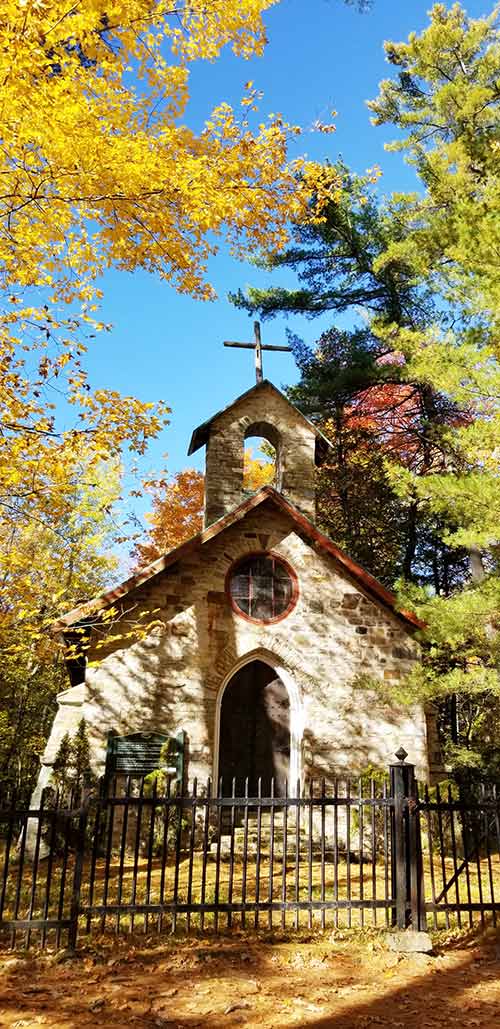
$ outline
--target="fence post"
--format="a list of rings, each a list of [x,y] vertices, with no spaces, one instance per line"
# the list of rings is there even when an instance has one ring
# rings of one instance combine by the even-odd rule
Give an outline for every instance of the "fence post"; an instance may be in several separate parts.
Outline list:
[[[84,789],[82,793],[75,843],[75,860],[72,892],[70,910],[70,925],[68,931],[68,947],[71,951],[76,948],[82,879],[87,821],[90,796],[88,791]],[[68,820],[67,832],[70,832],[70,821]]]
[[[417,787],[414,764],[405,764],[407,753],[402,746],[395,755],[399,763],[390,765],[390,785],[393,804],[391,813],[392,833],[392,887],[394,903],[392,914],[392,924],[401,929],[411,926],[415,930],[426,929],[425,905],[423,893],[423,871]]]
[[[402,747],[395,753],[399,763],[390,765],[390,790],[393,801],[391,811],[391,853],[392,897],[394,901],[394,906],[392,910],[392,924],[401,929],[406,927],[407,923],[408,871],[406,857],[406,841],[405,808],[407,773],[409,767],[404,764],[407,753]]]
[[[408,832],[410,867],[411,924],[414,930],[425,931],[427,927],[427,923],[425,907],[424,880],[420,819],[420,815],[418,799],[418,787],[414,772],[414,767],[410,766],[412,770],[409,783],[408,804]]]

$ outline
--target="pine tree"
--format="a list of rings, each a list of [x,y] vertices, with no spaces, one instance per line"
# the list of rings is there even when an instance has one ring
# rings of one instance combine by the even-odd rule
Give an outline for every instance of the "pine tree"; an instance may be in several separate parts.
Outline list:
[[[90,745],[86,719],[82,718],[79,723],[76,733],[72,740],[72,752],[71,756],[74,773],[74,783],[76,790],[80,790],[84,786],[88,785],[91,777],[90,752]]]
[[[62,738],[62,739],[52,766],[52,778],[58,790],[62,793],[66,793],[71,787],[73,781],[72,766],[73,747],[70,735],[67,731]]]
[[[52,778],[58,789],[65,795],[74,792],[79,793],[84,786],[89,785],[92,779],[92,774],[90,762],[90,747],[86,719],[82,718],[74,735],[65,734],[62,739],[52,767]]]
[[[300,383],[287,391],[290,398],[332,440],[334,456],[318,475],[318,518],[323,529],[389,587],[402,572],[409,579],[438,582],[440,590],[463,566],[463,552],[452,553],[439,537],[439,517],[428,514],[424,500],[415,495],[402,496],[387,471],[387,459],[397,460],[420,478],[442,469],[446,458],[446,435],[449,425],[460,420],[460,407],[410,371],[389,333],[399,326],[415,330],[434,318],[436,311],[429,286],[414,275],[410,262],[404,258],[380,265],[387,248],[404,240],[396,201],[379,201],[370,178],[357,176],[340,163],[335,168],[343,183],[342,195],[328,203],[322,221],[314,225],[298,222],[294,227],[294,245],[281,255],[267,254],[261,262],[270,269],[287,266],[298,275],[300,289],[251,289],[231,296],[236,305],[269,317],[281,312],[315,315],[350,313],[355,320],[361,305],[373,318],[375,323],[325,331],[312,349],[290,334],[290,340],[301,375]],[[380,327],[387,328],[387,337],[380,338]]]

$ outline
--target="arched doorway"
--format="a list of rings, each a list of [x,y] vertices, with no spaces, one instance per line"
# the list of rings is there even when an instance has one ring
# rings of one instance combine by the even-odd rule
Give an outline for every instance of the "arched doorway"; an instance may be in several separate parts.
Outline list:
[[[241,795],[245,780],[248,776],[250,794],[255,795],[261,777],[263,794],[268,793],[272,777],[275,781],[275,795],[281,796],[290,773],[290,704],[287,689],[273,667],[260,660],[253,660],[237,670],[227,684],[223,694],[220,715],[219,758],[219,775],[223,781],[223,794],[230,794],[233,777],[236,781],[236,793]]]

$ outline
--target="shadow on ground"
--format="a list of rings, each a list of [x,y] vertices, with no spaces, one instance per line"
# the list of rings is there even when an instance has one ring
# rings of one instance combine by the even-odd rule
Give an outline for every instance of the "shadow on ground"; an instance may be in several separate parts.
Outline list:
[[[82,950],[75,959],[3,956],[1,964],[0,1025],[14,1029],[44,1025],[53,1029],[81,1029],[84,1025],[105,1029],[131,1025],[140,1029],[217,1029],[241,1025],[271,1029],[369,1029],[379,1027],[414,1029],[465,1026],[496,1029],[500,1022],[500,950],[497,936],[481,937],[469,932],[448,940],[435,956],[400,957],[387,950],[376,933],[349,936],[345,933],[296,937],[243,935],[198,939],[103,938],[94,947]]]

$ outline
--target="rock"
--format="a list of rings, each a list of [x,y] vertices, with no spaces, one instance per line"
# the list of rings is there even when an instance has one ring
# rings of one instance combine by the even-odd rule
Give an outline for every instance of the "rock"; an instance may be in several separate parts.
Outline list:
[[[77,953],[75,949],[67,947],[58,951],[52,956],[51,961],[52,964],[61,964],[65,962],[77,959],[79,955]]]
[[[394,951],[401,953],[419,953],[428,954],[432,953],[433,947],[429,933],[408,929],[387,934],[386,939],[389,948]]]

